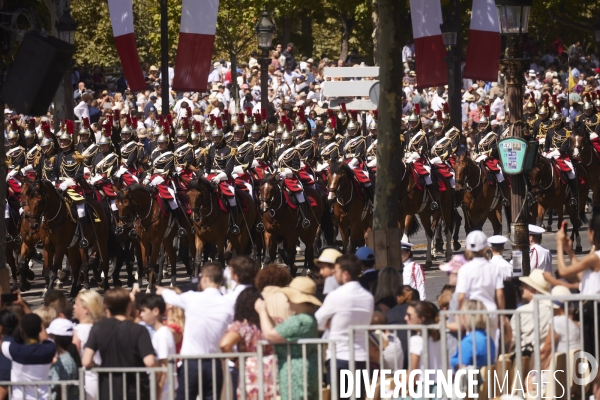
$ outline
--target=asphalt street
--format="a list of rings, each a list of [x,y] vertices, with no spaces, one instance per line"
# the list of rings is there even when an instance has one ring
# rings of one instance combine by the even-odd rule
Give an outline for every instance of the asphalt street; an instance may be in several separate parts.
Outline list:
[[[439,270],[439,265],[445,261],[444,257],[438,257],[433,260],[433,264],[430,268],[425,268],[426,274],[426,292],[428,301],[429,300],[434,302],[442,287],[447,281],[446,273]],[[33,306],[41,305],[44,288],[44,281],[42,277],[42,266],[39,262],[33,261],[33,269],[36,275],[31,290],[23,294],[23,297]],[[414,260],[420,264],[425,265],[426,248],[426,237],[422,228],[417,234],[409,239],[415,245],[414,250]],[[552,232],[548,232],[543,235],[542,245],[551,250],[554,256],[556,247],[554,237],[557,227],[556,218],[553,225]],[[185,273],[185,268],[182,263],[178,263],[177,274],[177,286],[190,282]],[[583,253],[589,252],[591,246],[588,241],[585,233],[586,227],[584,227],[580,230],[582,238]],[[454,254],[462,254],[464,251],[464,242],[466,235],[462,226],[459,237],[462,247],[460,250],[454,252]],[[484,226],[483,231],[488,235],[493,235],[493,230],[491,225],[488,221]],[[510,242],[505,245],[506,250],[504,256],[509,261],[512,253]],[[125,267],[121,273],[121,279],[125,284],[126,280]],[[503,235],[508,236],[506,222],[504,220]],[[164,278],[163,283],[169,285],[169,280]],[[65,291],[69,290],[71,286],[66,286]],[[553,265],[556,266],[555,259]],[[112,273],[112,264],[110,270]]]

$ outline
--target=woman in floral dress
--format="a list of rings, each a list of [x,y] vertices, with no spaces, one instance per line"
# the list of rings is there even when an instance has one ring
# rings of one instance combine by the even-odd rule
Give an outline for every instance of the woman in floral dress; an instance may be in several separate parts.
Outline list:
[[[257,342],[264,339],[260,327],[259,317],[254,308],[255,301],[260,298],[260,291],[254,287],[248,287],[241,292],[236,302],[234,310],[234,320],[221,340],[220,347],[223,352],[233,352],[236,345],[238,352],[257,352]],[[264,399],[275,399],[277,394],[274,372],[275,359],[271,346],[264,348],[263,364],[264,388]],[[245,383],[246,399],[251,400],[258,399],[259,390],[258,381],[258,377],[259,365],[255,357],[246,358],[245,367]],[[241,386],[240,384],[237,389],[237,397],[242,399]]]

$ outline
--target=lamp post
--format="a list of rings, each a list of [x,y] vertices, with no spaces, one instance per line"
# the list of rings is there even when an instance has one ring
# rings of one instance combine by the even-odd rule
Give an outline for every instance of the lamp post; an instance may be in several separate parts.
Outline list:
[[[530,60],[518,57],[523,33],[527,33],[530,8],[533,0],[495,0],[498,11],[500,31],[507,41],[504,59],[500,60],[500,68],[505,76],[505,85],[506,101],[509,112],[509,122],[513,127],[513,137],[524,138],[524,125],[522,121],[523,113],[523,104],[524,72]],[[526,190],[525,177],[522,173],[511,178],[511,232],[513,239],[513,251],[521,251],[523,276],[528,276],[530,272],[527,209],[524,205],[526,198]]]
[[[261,108],[268,109],[268,66],[270,62],[268,53],[272,46],[273,35],[275,30],[275,26],[269,18],[269,14],[265,5],[264,7],[259,22],[255,25],[255,30],[257,37],[258,46],[262,53],[260,61],[261,71]]]
[[[461,83],[460,60],[460,4],[459,0],[453,0],[453,12],[440,26],[442,33],[443,42],[447,49],[447,55],[445,58],[448,68],[448,102],[450,107],[451,125],[462,131],[461,93],[460,91]]]
[[[75,44],[75,35],[78,25],[77,21],[72,18],[70,11],[70,7],[68,6],[64,9],[60,18],[56,21],[55,25],[59,38],[63,41],[73,45]],[[74,120],[74,92],[71,80],[72,71],[68,68],[65,72],[63,81],[64,99],[64,118],[67,119]],[[55,124],[58,124],[59,118],[55,118]],[[74,135],[77,135],[78,129],[75,129]],[[77,137],[72,138],[75,144]]]

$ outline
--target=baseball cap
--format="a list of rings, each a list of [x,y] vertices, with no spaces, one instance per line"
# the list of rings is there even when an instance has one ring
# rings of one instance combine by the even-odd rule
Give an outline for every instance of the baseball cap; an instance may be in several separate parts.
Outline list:
[[[58,336],[73,336],[74,324],[70,320],[63,318],[55,318],[50,324],[47,330],[47,334],[52,334]]]
[[[370,247],[364,246],[357,249],[355,254],[357,258],[358,258],[362,261],[371,261],[375,260],[375,256],[373,251]]]
[[[150,100],[154,100],[152,101],[157,100],[157,97],[155,96],[150,96]]]
[[[477,252],[485,249],[489,247],[488,244],[488,239],[486,235],[481,231],[477,230],[469,233],[466,238],[466,249],[472,251]]]
[[[554,296],[569,296],[572,294],[568,288],[564,286],[560,285],[562,286],[555,286],[551,291],[551,295]],[[557,309],[562,308],[564,308],[564,302],[562,301],[557,300],[553,300],[553,308]]]
[[[453,273],[457,273],[460,268],[467,262],[463,255],[454,255],[449,262],[443,264],[438,267],[441,271]]]
[[[342,253],[337,250],[338,249],[330,248],[326,248],[328,249],[324,249],[318,258],[314,260],[315,264],[320,262],[324,263],[335,264],[336,261],[338,257],[342,256]]]

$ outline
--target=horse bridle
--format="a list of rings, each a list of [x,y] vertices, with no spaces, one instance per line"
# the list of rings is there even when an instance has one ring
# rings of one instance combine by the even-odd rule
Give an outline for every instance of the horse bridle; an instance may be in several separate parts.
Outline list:
[[[465,179],[459,180],[455,180],[455,184],[456,183],[462,186],[461,192],[465,190],[471,193],[474,189],[478,188],[481,184],[482,180],[481,176],[482,174],[481,168],[479,168],[478,177],[478,184],[473,187],[470,186],[468,182],[469,172],[469,164],[466,159],[465,161],[460,161],[465,163]]]
[[[142,221],[148,218],[152,212],[153,204],[154,199],[152,195],[150,195],[150,202],[146,216],[141,217],[137,211],[137,205],[136,201],[131,198],[129,193],[126,198],[130,201],[130,209],[129,215],[125,216],[119,215],[119,219],[123,227],[129,227],[133,228],[133,224],[138,220],[140,221],[140,225],[143,227]],[[151,221],[149,225],[150,225],[160,218],[158,216],[155,220]]]
[[[543,166],[540,168],[540,165],[535,165],[537,166],[541,176],[537,184],[532,184],[531,187],[532,188],[531,193],[532,196],[535,196],[540,193],[544,192],[549,189],[550,189],[554,182],[554,167],[550,161],[550,169],[551,173],[550,178],[550,183],[545,187],[541,186],[543,185],[543,180],[545,177]]]
[[[279,208],[278,206],[275,210],[271,206],[272,203],[275,199],[275,195],[271,196],[270,200],[263,197],[262,198],[262,193],[260,190],[258,197],[259,201],[259,205],[263,202],[266,204],[269,209],[272,218],[275,217],[276,213],[282,206],[284,202],[283,201],[283,188],[279,187],[280,201]],[[260,210],[260,205],[259,208]]]
[[[62,209],[63,201],[59,199],[59,204],[58,209],[55,215],[50,219],[45,219],[44,217],[48,203],[48,196],[44,191],[41,195],[43,200],[44,204],[39,214],[32,214],[28,213],[24,216],[28,221],[39,222],[41,227],[42,224],[46,225],[46,229],[50,229],[49,224],[57,219]],[[26,232],[31,236],[34,233],[39,232],[39,228],[30,232]],[[22,202],[21,207],[28,206],[28,202]]]
[[[580,155],[583,154],[585,139],[583,136],[580,136],[582,140],[580,146],[576,146],[576,147],[580,147],[579,151]],[[587,163],[582,164],[586,167],[590,166],[593,160],[594,155],[592,150],[589,155],[590,158],[588,163]]]
[[[343,200],[340,193],[341,187],[340,180],[342,179],[338,179],[338,186],[335,188],[330,188],[328,184],[327,189],[328,193],[335,193],[336,198],[336,202],[342,207],[344,207],[351,202],[354,196],[354,190],[352,182],[349,182],[350,190],[350,198],[345,203]],[[341,171],[338,175],[344,175]]]
[[[200,207],[190,207],[191,213],[191,217],[193,222],[198,225],[202,223],[202,221],[212,215],[214,209],[212,193],[209,190],[208,194],[210,202],[210,211],[209,213],[204,215],[201,211],[205,208],[203,203]],[[199,221],[196,222],[195,217],[196,212],[197,213],[199,217]],[[205,196],[205,191],[203,190],[201,192],[202,194],[203,200]]]

